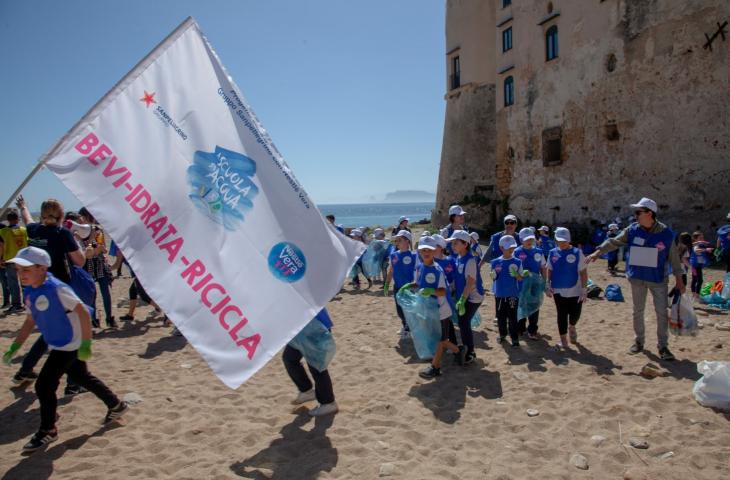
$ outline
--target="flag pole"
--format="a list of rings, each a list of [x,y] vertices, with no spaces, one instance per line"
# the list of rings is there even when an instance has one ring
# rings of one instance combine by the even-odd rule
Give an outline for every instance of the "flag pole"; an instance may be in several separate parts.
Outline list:
[[[8,199],[4,204],[0,210],[0,218],[3,218],[10,205],[13,201],[20,193],[28,183],[35,175],[44,165],[46,161],[38,161],[36,165],[18,187],[11,195]]]

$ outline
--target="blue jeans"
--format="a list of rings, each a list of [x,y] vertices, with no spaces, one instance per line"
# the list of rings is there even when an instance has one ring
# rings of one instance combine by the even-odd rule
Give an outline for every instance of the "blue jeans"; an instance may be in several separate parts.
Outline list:
[[[6,279],[10,295],[12,306],[19,308],[22,306],[21,291],[17,274],[17,269],[16,264],[12,263],[7,263],[5,271]]]
[[[3,301],[3,306],[10,306],[10,293],[8,287],[6,275],[6,270],[3,266],[0,270],[0,283],[2,287]]]
[[[96,280],[99,285],[99,290],[101,294],[106,320],[108,324],[112,321],[112,306],[110,290],[111,280],[107,277],[101,277]]]

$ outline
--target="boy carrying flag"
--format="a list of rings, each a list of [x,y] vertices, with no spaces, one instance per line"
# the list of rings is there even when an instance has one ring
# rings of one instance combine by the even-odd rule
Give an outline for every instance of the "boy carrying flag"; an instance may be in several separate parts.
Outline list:
[[[3,361],[9,365],[14,354],[18,351],[33,329],[37,326],[51,350],[35,384],[35,389],[40,405],[41,423],[38,431],[23,448],[23,452],[33,452],[58,439],[56,419],[57,400],[56,393],[61,376],[65,373],[77,384],[90,391],[106,404],[108,411],[103,424],[119,419],[128,409],[126,402],[120,400],[107,386],[88,371],[86,362],[91,356],[91,321],[87,308],[74,293],[71,288],[47,272],[52,262],[46,251],[35,247],[28,247],[19,251],[14,259],[7,260],[16,265],[21,283],[24,288],[27,317],[17,337],[3,357]]]

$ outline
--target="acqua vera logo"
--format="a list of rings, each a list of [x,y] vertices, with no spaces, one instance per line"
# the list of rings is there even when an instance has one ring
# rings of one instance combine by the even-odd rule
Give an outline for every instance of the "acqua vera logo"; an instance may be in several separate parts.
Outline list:
[[[256,171],[256,163],[246,155],[217,146],[213,152],[195,151],[193,164],[188,167],[187,176],[191,189],[189,197],[198,210],[229,231],[236,230],[245,219],[244,214],[253,208],[253,200],[260,190],[253,181]]]
[[[292,283],[301,279],[304,275],[306,271],[306,259],[301,250],[294,244],[290,242],[280,242],[273,246],[268,255],[268,264],[270,272],[278,279],[287,283]]]

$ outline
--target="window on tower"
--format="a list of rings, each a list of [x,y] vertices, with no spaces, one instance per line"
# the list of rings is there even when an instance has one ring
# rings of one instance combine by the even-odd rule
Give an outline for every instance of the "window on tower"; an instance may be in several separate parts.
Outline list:
[[[503,52],[505,52],[511,49],[512,49],[512,27],[510,27],[502,31],[502,42]]]
[[[512,76],[510,76],[505,79],[504,84],[504,106],[506,107],[514,104],[514,80]]]
[[[546,36],[546,61],[552,60],[558,57],[558,27],[554,25],[547,29]]]

